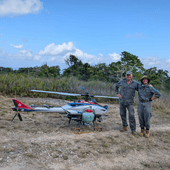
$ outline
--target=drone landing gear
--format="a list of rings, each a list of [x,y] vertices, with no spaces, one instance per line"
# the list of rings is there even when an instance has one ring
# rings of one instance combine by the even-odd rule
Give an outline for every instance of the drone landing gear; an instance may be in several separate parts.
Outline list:
[[[69,126],[71,122],[71,119],[67,120],[66,120],[64,124],[65,126],[67,123],[67,121]]]
[[[21,117],[20,113],[18,113],[18,110],[17,112],[11,121],[12,122],[15,118],[17,115],[18,115],[20,121],[22,121],[22,117]]]
[[[74,134],[82,134],[94,132],[96,132],[94,131],[99,132],[103,129],[98,128],[100,127],[95,127],[95,124],[93,120],[93,131],[89,132],[80,132],[81,128],[80,130],[80,121],[78,122],[79,128],[75,128],[74,130]],[[96,130],[97,130],[98,131],[96,131]]]
[[[80,128],[75,128],[74,130],[74,134],[80,134],[91,133],[95,131],[87,132],[80,132]],[[98,127],[94,127],[98,130],[95,132],[100,132],[102,130]]]
[[[22,118],[18,110],[18,108],[17,104],[15,100],[13,100],[13,102],[15,106],[17,111],[15,115],[11,121],[11,123],[18,114],[18,116],[19,120],[22,121]]]
[[[23,120],[19,112],[17,112],[11,121],[12,122],[15,118],[18,114],[18,116],[20,121],[24,121]],[[36,121],[32,119],[25,116],[24,117],[34,122],[36,122]],[[23,115],[22,114],[22,116],[23,116]]]

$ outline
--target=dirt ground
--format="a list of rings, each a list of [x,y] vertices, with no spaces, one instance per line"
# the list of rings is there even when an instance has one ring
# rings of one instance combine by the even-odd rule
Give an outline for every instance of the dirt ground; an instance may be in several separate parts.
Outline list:
[[[153,111],[153,115],[151,122],[150,138],[140,137],[139,135],[140,129],[138,121],[137,111],[135,112],[137,123],[137,131],[138,135],[132,135],[129,128],[127,132],[120,132],[121,127],[121,120],[119,114],[119,104],[109,104],[108,117],[103,121],[97,124],[98,127],[102,128],[102,131],[82,134],[74,134],[74,130],[77,126],[76,122],[72,122],[71,125],[64,124],[67,119],[63,115],[56,113],[20,113],[24,121],[20,122],[17,116],[12,123],[11,120],[15,114],[11,109],[13,105],[12,98],[0,95],[0,170],[92,170],[109,170],[146,169],[161,169],[166,170],[170,169],[170,115]],[[68,102],[56,99],[24,98],[16,98],[27,105],[36,104],[44,104],[57,106],[61,106]],[[82,130],[88,131],[93,130],[87,127],[82,127]],[[35,120],[36,122],[32,121],[31,119]]]

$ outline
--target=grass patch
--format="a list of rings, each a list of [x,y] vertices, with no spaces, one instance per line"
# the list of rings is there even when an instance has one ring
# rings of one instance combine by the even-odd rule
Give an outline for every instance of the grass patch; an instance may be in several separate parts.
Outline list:
[[[121,145],[120,148],[115,152],[118,154],[123,154],[127,153],[131,150],[134,150],[135,146],[128,145],[124,144],[125,145]]]
[[[0,152],[11,153],[9,152],[14,152],[14,149],[12,148],[5,148],[1,147],[0,150]]]
[[[40,146],[38,145],[40,144],[36,143],[31,142],[31,145],[36,146]]]
[[[62,151],[57,150],[57,153],[61,155],[62,153]]]
[[[106,143],[104,143],[100,146],[104,147],[108,147],[110,146]]]
[[[97,94],[95,95],[101,95],[116,96],[114,88],[112,83],[110,82],[105,82],[97,80],[85,81],[78,80],[78,78],[74,77],[63,77],[59,79],[53,77],[45,78],[36,77],[23,75],[21,74],[2,74],[0,78],[1,85],[0,86],[0,91],[3,91],[3,95],[11,95],[11,96],[15,95],[27,97],[54,97],[60,99],[67,100],[71,100],[73,101],[78,99],[77,97],[67,96],[58,95],[41,93],[33,93],[32,94],[31,89],[38,89],[48,91],[55,91],[71,93],[76,93],[80,94],[84,91],[79,87],[83,86],[91,95]],[[112,99],[96,98],[97,102],[108,102],[110,103],[119,102]],[[85,98],[79,97],[80,100]]]
[[[6,115],[4,114],[7,113],[7,111],[1,111],[0,114],[0,116]]]
[[[22,129],[22,127],[20,126],[15,126],[12,128],[17,129]]]
[[[63,156],[64,161],[65,160],[68,160],[68,156]]]
[[[77,156],[80,158],[86,158],[86,154],[84,153],[82,153]]]
[[[59,157],[59,155],[55,155],[57,154],[53,155],[53,157],[54,159]]]

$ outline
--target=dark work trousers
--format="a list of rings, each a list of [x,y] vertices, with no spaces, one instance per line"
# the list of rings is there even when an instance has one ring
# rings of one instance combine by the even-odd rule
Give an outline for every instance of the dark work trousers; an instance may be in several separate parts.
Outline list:
[[[152,116],[152,102],[149,102],[143,103],[139,101],[138,106],[138,115],[139,119],[140,127],[146,127],[148,130],[150,127],[150,119]]]
[[[129,122],[131,131],[136,131],[136,122],[134,114],[135,113],[134,108],[134,106],[132,105],[124,105],[120,103],[120,114],[122,121],[122,125],[124,126],[128,126],[127,122],[126,113],[126,108],[128,110],[129,114]]]

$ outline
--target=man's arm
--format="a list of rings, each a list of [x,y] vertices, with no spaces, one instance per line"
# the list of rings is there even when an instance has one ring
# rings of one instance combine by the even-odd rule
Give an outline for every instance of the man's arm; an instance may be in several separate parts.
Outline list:
[[[136,85],[135,90],[138,91],[139,87],[139,86],[141,83],[140,84],[137,80],[136,83]]]
[[[122,81],[121,79],[115,86],[115,91],[118,97],[121,98],[121,95],[119,93],[119,87],[121,87],[121,83]]]
[[[151,88],[150,86],[151,90],[151,92],[155,95],[150,99],[153,100],[154,100],[160,97],[161,95],[161,93],[156,89],[152,86]]]

